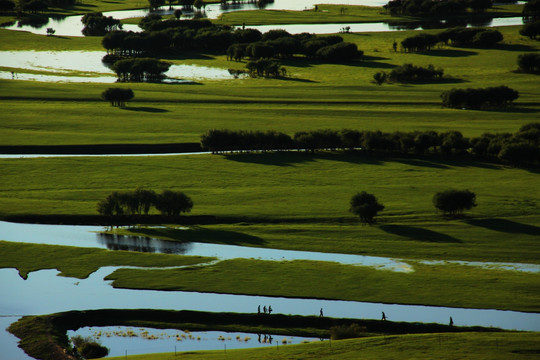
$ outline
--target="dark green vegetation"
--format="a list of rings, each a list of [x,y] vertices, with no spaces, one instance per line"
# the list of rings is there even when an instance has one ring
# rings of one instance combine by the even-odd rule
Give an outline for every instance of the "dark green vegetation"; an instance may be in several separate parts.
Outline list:
[[[375,196],[364,191],[363,191],[353,196],[350,202],[350,207],[349,211],[358,216],[362,222],[370,224],[374,223],[374,218],[378,213],[384,209],[384,205],[380,204]]]
[[[441,94],[442,101],[444,106],[453,108],[470,109],[502,108],[509,106],[519,97],[519,92],[506,86],[497,86],[499,87],[480,88],[474,89],[470,88],[464,89],[454,89],[446,91]]]
[[[480,332],[499,333],[501,330],[476,327],[453,327],[435,324],[401,323],[385,321],[325,318],[299,316],[223,313],[216,313],[185,311],[143,310],[114,310],[75,311],[39,316],[26,316],[10,326],[9,331],[21,339],[21,347],[30,355],[43,360],[59,360],[70,359],[69,354],[71,350],[66,334],[66,330],[74,330],[87,326],[104,326],[121,325],[179,329],[187,329],[191,331],[213,329],[228,331],[236,331],[290,335],[311,336],[326,338],[330,336],[330,328],[337,326],[357,324],[363,328],[363,336],[386,334],[403,334]]]
[[[0,268],[14,268],[18,269],[20,276],[26,278],[30,272],[45,269],[56,269],[60,271],[60,275],[68,277],[85,278],[95,271],[104,266],[120,266],[125,265],[145,267],[159,267],[193,265],[204,263],[214,259],[194,256],[183,256],[163,254],[148,254],[124,251],[111,251],[99,249],[46,245],[17,243],[0,241],[1,256],[0,263]]]
[[[193,200],[182,192],[178,192],[169,190],[163,190],[161,194],[157,194],[156,191],[138,188],[134,191],[128,192],[114,192],[108,195],[106,199],[98,201],[97,209],[100,214],[105,216],[138,215],[148,215],[151,207],[155,207],[163,215],[171,217],[177,217],[182,213],[186,213],[190,212],[193,206]]]
[[[476,201],[476,195],[472,192],[468,190],[456,190],[452,189],[436,193],[433,198],[433,202],[436,208],[440,210],[449,215],[454,216],[462,215],[464,210],[469,210],[473,207],[477,206]]]
[[[104,91],[101,95],[103,99],[110,102],[112,106],[125,107],[126,102],[130,100],[134,97],[134,93],[131,89],[117,88],[109,88]]]

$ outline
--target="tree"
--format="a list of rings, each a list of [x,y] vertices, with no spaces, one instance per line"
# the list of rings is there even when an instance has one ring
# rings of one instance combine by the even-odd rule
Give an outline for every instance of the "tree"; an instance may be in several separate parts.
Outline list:
[[[374,81],[377,85],[382,85],[387,79],[387,75],[385,72],[381,71],[376,73],[375,73],[373,77]]]
[[[365,223],[370,224],[374,223],[374,218],[377,214],[377,213],[385,208],[384,205],[380,204],[375,196],[364,191],[363,191],[353,196],[350,202],[350,207],[349,211],[354,214],[359,216],[361,221]]]
[[[164,215],[173,216],[178,216],[182,213],[190,212],[193,206],[193,201],[186,195],[182,192],[178,192],[169,190],[165,190],[157,196],[155,207],[159,211]]]
[[[477,206],[476,201],[476,194],[468,190],[459,190],[451,189],[445,191],[436,193],[433,198],[433,203],[436,208],[442,211],[446,214],[454,217],[458,216],[462,214],[464,210],[469,210],[473,207]]]
[[[130,89],[118,88],[109,88],[104,91],[101,95],[103,99],[111,102],[111,106],[124,107],[127,100],[131,100],[134,96],[134,92]]]
[[[176,9],[175,11],[174,9],[174,15],[177,20],[179,20],[183,13],[182,12],[180,9]]]
[[[46,31],[47,31],[47,36],[53,36],[55,34],[55,30],[53,28],[49,27]]]

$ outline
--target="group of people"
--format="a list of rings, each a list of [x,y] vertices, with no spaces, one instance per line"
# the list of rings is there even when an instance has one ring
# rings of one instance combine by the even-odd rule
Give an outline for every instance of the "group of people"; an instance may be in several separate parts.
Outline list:
[[[270,304],[268,307],[268,308],[265,306],[263,306],[263,313],[266,314],[271,314],[273,310]],[[258,314],[261,314],[261,307],[259,304],[258,309]]]

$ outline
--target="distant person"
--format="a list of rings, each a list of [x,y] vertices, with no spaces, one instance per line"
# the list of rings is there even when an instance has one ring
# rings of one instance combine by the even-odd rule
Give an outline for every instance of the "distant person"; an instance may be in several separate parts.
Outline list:
[[[385,321],[387,320],[387,318],[384,311],[383,313],[382,311],[382,320]]]
[[[323,314],[323,308],[321,308],[320,311],[320,317],[321,317],[325,316]]]
[[[454,324],[452,317],[450,317],[449,324],[449,326],[453,326]]]
[[[258,306],[258,314],[262,313],[261,312],[261,310],[260,312],[261,308],[259,304]]]
[[[15,77],[15,73],[12,71],[11,70],[12,79],[16,78]]]
[[[272,309],[271,304],[268,308],[268,313],[271,314],[272,313]]]
[[[267,313],[267,309],[265,305],[263,308],[264,315],[265,314]]]

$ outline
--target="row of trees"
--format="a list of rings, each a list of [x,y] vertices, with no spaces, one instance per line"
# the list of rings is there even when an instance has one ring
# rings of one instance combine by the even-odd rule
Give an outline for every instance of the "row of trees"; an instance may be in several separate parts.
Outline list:
[[[329,61],[346,61],[362,56],[362,52],[358,50],[356,44],[344,42],[341,36],[319,36],[312,34],[291,34],[284,30],[271,30],[263,34],[259,31],[254,29],[233,29],[227,26],[217,26],[206,20],[167,20],[163,21],[149,20],[147,16],[142,22],[145,29],[142,33],[119,31],[113,31],[106,34],[102,40],[102,44],[108,53],[131,56],[169,52],[176,52],[190,50],[200,50],[216,52],[226,52],[230,60],[239,61],[246,57],[251,59],[268,58],[290,58],[297,54],[312,58],[317,58]]]
[[[108,195],[106,199],[99,201],[97,205],[97,210],[100,214],[105,216],[136,215],[147,215],[153,206],[163,215],[172,216],[178,216],[182,213],[186,213],[190,212],[193,206],[193,200],[182,192],[168,190],[164,190],[159,194],[152,190],[142,188],[138,188],[134,191],[126,192],[114,192]]]
[[[130,100],[134,97],[134,93],[131,89],[121,88],[109,88],[102,92],[101,97],[105,100],[110,102],[111,106],[120,107],[124,107],[126,102]]]
[[[493,5],[491,0],[414,0],[391,0],[386,5],[382,6],[393,15],[426,16],[444,18],[467,13],[467,10],[470,9],[476,12],[483,12],[492,7]]]
[[[499,159],[516,165],[521,164],[540,164],[540,123],[530,123],[522,127],[515,134],[505,133],[492,134],[488,132],[479,137],[469,138],[464,137],[461,132],[453,131],[438,133],[434,131],[395,132],[389,133],[378,131],[362,131],[346,129],[338,131],[329,129],[299,132],[295,133],[293,137],[283,133],[274,131],[249,131],[211,130],[201,136],[201,146],[215,153],[241,151],[272,151],[296,149],[314,152],[318,150],[330,149],[357,150],[370,152],[374,151],[398,154],[413,154],[420,155],[429,154],[460,155],[471,154],[489,160]]]
[[[522,35],[530,38],[531,39],[536,39],[539,35],[540,37],[540,20],[532,22],[528,23],[525,23],[519,32]]]
[[[540,0],[530,0],[525,2],[525,4],[523,8],[522,13],[524,20],[529,21],[536,21],[540,19]]]
[[[540,73],[540,53],[528,53],[519,55],[517,60],[518,66],[518,70],[522,72],[533,73]]]
[[[463,190],[449,189],[435,194],[432,200],[435,207],[446,215],[457,217],[462,215],[464,210],[469,210],[476,206],[476,194],[468,190]],[[363,191],[351,197],[349,211],[358,216],[363,223],[372,224],[375,222],[374,217],[386,207],[379,202],[375,195]]]
[[[426,67],[417,66],[410,64],[405,64],[395,68],[389,73],[381,71],[374,74],[374,81],[379,85],[385,82],[398,82],[402,83],[421,82],[439,80],[443,78],[443,69],[439,68],[437,69],[431,64]]]
[[[129,58],[116,61],[110,68],[118,75],[118,80],[123,82],[130,81],[136,82],[147,81],[160,81],[165,77],[164,73],[169,70],[171,64],[167,62],[162,61],[151,58]]]
[[[84,25],[82,32],[86,36],[102,36],[111,31],[122,29],[122,25],[120,21],[110,16],[104,16],[100,11],[95,13],[89,13],[84,15],[81,19],[81,21]]]
[[[453,89],[442,92],[441,97],[443,102],[443,106],[452,108],[471,109],[498,108],[501,107],[506,107],[512,104],[519,96],[519,92],[506,86],[497,86],[499,87],[457,89]]]
[[[466,28],[458,27],[445,30],[435,35],[433,34],[421,34],[409,37],[401,41],[401,46],[404,51],[409,52],[419,52],[426,51],[431,49],[440,43],[449,44],[456,46],[489,47],[493,46],[503,40],[503,35],[497,30],[482,28]]]

